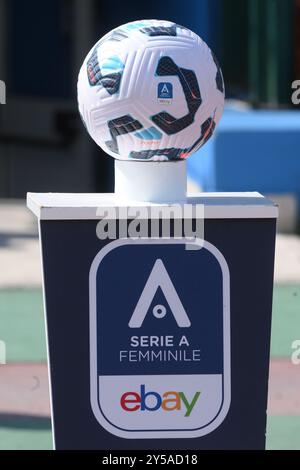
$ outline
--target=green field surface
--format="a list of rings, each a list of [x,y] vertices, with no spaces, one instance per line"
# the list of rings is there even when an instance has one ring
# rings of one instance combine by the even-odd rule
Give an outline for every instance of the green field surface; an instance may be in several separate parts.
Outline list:
[[[46,361],[46,351],[42,293],[40,289],[25,290],[17,289],[0,290],[0,340],[5,341],[7,353],[7,362],[41,362]],[[300,285],[275,285],[274,292],[271,350],[271,357],[278,358],[290,357],[292,352],[292,342],[296,339],[300,339]],[[51,425],[49,419],[17,417],[3,419],[0,414],[0,449],[52,449]],[[300,416],[269,416],[267,431],[267,449],[300,449]]]
[[[272,334],[271,341],[271,357],[290,357],[292,353],[292,342],[297,339],[300,339],[300,285],[294,285],[289,284],[285,285],[275,285],[274,289],[273,298]]]
[[[10,289],[6,290],[0,290],[0,339],[5,341],[7,350],[7,362],[46,361],[45,331],[44,325],[42,293],[40,289],[30,290],[19,290]],[[292,352],[291,346],[293,341],[300,338],[300,285],[276,285],[274,289],[271,353],[271,357],[290,357]]]
[[[267,431],[266,448],[269,450],[300,450],[300,416],[269,416],[267,424]]]
[[[26,428],[25,429],[0,427],[0,450],[53,450],[52,440],[52,436],[51,431]]]
[[[21,423],[13,420],[9,425],[0,427],[0,450],[12,450],[16,449],[21,450],[44,450],[52,449],[52,436],[50,422],[45,420],[44,425],[40,426],[31,420]],[[267,434],[266,448],[270,450],[280,449],[283,450],[300,450],[300,416],[272,416],[268,417]]]
[[[47,357],[46,352],[45,331],[44,324],[43,301],[42,293],[41,289],[28,290],[14,289],[9,289],[5,290],[0,290],[0,339],[5,342],[6,348],[7,362],[46,361]]]

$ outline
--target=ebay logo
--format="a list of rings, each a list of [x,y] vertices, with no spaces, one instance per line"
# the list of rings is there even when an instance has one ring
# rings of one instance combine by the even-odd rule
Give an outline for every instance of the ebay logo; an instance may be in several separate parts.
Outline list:
[[[141,383],[139,392],[132,391],[126,392],[121,396],[120,403],[123,410],[128,412],[143,411],[156,411],[160,409],[170,412],[171,411],[177,411],[184,410],[185,412],[184,416],[187,417],[191,414],[199,398],[201,392],[199,391],[195,392],[194,396],[188,399],[184,392],[170,391],[164,392],[161,396],[158,392],[152,391],[146,391],[145,385]]]

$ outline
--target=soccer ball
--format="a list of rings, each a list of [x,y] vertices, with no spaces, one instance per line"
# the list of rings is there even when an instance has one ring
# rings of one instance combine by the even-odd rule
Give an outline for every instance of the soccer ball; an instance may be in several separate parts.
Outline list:
[[[187,28],[168,21],[154,20],[143,20],[126,24],[111,31],[96,43],[85,59],[79,73],[78,84],[78,100],[80,115],[90,135],[101,148],[116,159],[127,160],[175,160],[184,159],[196,151],[211,137],[217,124],[221,117],[224,105],[224,85],[221,70],[213,53],[202,39]]]

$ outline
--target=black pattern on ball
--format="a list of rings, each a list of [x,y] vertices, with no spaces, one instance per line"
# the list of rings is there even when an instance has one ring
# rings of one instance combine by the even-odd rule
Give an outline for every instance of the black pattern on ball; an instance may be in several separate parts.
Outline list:
[[[217,60],[216,57],[213,52],[211,52],[215,64],[217,68],[216,77],[216,84],[217,88],[220,92],[224,93],[224,84],[221,69]]]
[[[210,117],[202,124],[200,137],[189,147],[185,148],[171,148],[152,150],[139,151],[139,152],[134,151],[130,152],[129,157],[135,159],[148,160],[155,156],[166,156],[170,160],[176,160],[183,159],[191,153],[197,151],[200,147],[206,143],[213,133],[216,126],[214,119]]]
[[[121,72],[117,72],[104,75],[101,73],[101,69],[99,64],[97,51],[100,44],[98,43],[93,50],[90,58],[87,63],[87,74],[89,82],[91,86],[103,86],[111,96],[119,91],[122,74]]]
[[[182,149],[178,148],[168,148],[164,149],[151,150],[135,151],[131,151],[129,156],[131,158],[143,160],[148,160],[155,156],[164,156],[168,157],[168,160],[176,160],[181,159]]]
[[[176,29],[176,25],[174,24],[170,26],[154,26],[144,27],[140,29],[141,32],[148,35],[149,36],[176,36],[177,34]]]
[[[114,153],[119,154],[119,150],[117,140],[117,136],[127,134],[139,130],[144,127],[140,122],[129,115],[124,115],[120,117],[109,121],[108,120],[108,125],[112,140],[105,142],[106,146]]]
[[[201,133],[203,137],[203,142],[202,140],[201,145],[204,145],[209,139],[212,135],[215,129],[216,125],[215,121],[210,117],[202,124],[201,129]]]
[[[202,102],[200,90],[198,84],[197,78],[194,71],[178,67],[172,59],[171,57],[165,56],[160,59],[155,73],[160,76],[178,76],[180,82],[185,96],[189,112],[181,118],[177,118],[164,111],[161,112],[151,117],[152,121],[167,134],[170,135],[174,134],[184,129],[193,123],[195,114]]]

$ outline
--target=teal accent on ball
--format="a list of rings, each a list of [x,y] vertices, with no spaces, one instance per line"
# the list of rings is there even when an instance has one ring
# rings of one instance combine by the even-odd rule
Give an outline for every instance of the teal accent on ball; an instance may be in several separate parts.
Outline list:
[[[124,65],[122,61],[116,56],[112,56],[104,60],[103,63],[100,59],[99,63],[101,70],[102,74],[107,74],[119,71],[121,71],[124,69]]]
[[[130,23],[123,26],[121,28],[132,30],[141,28],[142,27],[151,26],[151,23],[147,21],[148,22],[144,22]]]
[[[134,135],[139,138],[143,140],[160,140],[162,137],[162,133],[157,129],[153,126],[151,127],[135,133]]]

